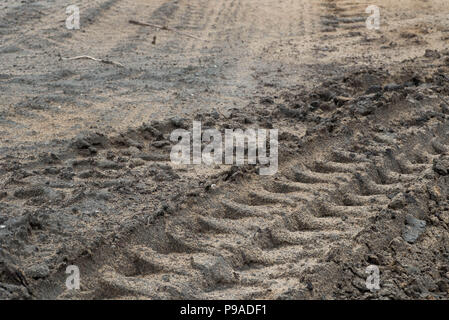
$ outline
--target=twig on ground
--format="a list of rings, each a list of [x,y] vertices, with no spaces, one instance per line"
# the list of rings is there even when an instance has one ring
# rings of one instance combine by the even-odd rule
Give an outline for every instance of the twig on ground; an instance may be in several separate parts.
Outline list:
[[[195,39],[202,41],[207,41],[207,40],[197,37],[193,35],[181,32],[169,27],[160,25],[142,22],[141,22],[134,20],[129,20],[129,23],[138,25],[143,26],[147,26],[157,28],[163,30],[171,31],[181,35]]]
[[[124,65],[120,63],[109,60],[104,59],[100,59],[85,55],[81,55],[83,56],[79,56],[68,58],[66,58],[62,57],[63,60],[73,60],[84,59],[88,59],[103,63],[108,64],[115,65],[120,67],[124,67]]]

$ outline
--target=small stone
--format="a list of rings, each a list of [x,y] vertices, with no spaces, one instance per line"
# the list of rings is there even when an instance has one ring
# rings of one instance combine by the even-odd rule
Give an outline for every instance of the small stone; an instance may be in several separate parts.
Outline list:
[[[48,276],[50,274],[50,270],[48,266],[45,264],[40,264],[31,267],[25,272],[27,276],[28,276],[34,279],[44,278]]]
[[[410,215],[407,215],[405,223],[407,224],[404,227],[402,235],[403,239],[409,243],[415,243],[421,234],[425,231],[426,223],[425,221],[417,219]]]

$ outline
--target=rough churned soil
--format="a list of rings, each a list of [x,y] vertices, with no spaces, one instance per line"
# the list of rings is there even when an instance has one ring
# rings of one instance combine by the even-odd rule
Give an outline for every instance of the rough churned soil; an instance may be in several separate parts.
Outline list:
[[[449,294],[449,40],[449,8],[444,0],[360,1],[324,0],[80,0],[81,30],[68,30],[65,26],[67,0],[15,1],[0,1],[0,299],[447,299]],[[279,129],[279,171],[273,176],[258,175],[259,166],[197,165],[176,165],[170,162],[170,133],[177,128],[191,129],[193,120],[201,121],[203,128],[234,129],[256,128]],[[381,30],[367,30],[365,7],[374,4],[381,8]],[[66,290],[66,266],[80,267],[81,290]],[[365,283],[369,264],[380,267],[380,290],[370,292]],[[194,37],[129,23],[129,19],[171,27]],[[87,60],[65,60],[82,54],[121,63],[124,67]]]

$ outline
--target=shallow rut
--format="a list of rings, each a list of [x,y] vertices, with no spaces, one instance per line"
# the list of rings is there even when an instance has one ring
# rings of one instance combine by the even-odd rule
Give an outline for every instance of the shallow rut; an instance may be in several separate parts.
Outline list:
[[[123,241],[117,243],[113,250],[108,249],[80,262],[88,274],[89,282],[81,293],[74,296],[67,291],[59,297],[114,299],[142,298],[161,299],[264,299],[303,298],[314,289],[309,279],[326,269],[335,251],[344,246],[352,247],[354,253],[363,245],[356,239],[371,226],[372,222],[379,214],[397,206],[398,195],[414,192],[419,193],[425,181],[432,182],[434,161],[447,152],[449,138],[445,116],[439,121],[430,120],[424,125],[410,125],[420,113],[410,113],[408,108],[401,105],[395,113],[385,117],[380,112],[378,122],[351,121],[349,126],[356,134],[349,140],[343,136],[332,139],[316,137],[316,141],[305,145],[305,149],[293,158],[281,164],[278,174],[268,177],[254,175],[243,177],[236,182],[214,188],[196,198],[187,198],[175,209],[147,221],[147,226],[141,225]],[[403,121],[404,125],[394,132],[375,130],[391,121]]]

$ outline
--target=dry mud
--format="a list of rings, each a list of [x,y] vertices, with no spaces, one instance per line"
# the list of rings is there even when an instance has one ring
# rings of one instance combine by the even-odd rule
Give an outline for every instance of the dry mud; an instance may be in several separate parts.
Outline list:
[[[0,98],[0,299],[448,299],[449,290],[449,53],[449,10],[445,1],[376,1],[381,10],[381,28],[376,32],[365,27],[367,1],[182,0],[114,0],[80,1],[81,30],[65,29],[65,9],[71,1],[47,1],[0,2]],[[279,171],[274,176],[259,176],[259,166],[174,165],[170,160],[170,133],[177,128],[191,128],[193,119],[212,129],[279,128]],[[66,266],[77,265],[81,273],[81,290],[66,290]],[[129,24],[130,19],[169,26],[207,41],[186,37],[177,33]],[[380,290],[369,291],[365,283],[369,264],[380,267]],[[88,60],[63,60],[81,54],[120,62],[124,68]]]

